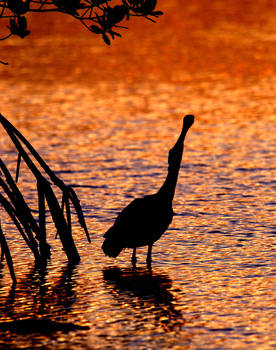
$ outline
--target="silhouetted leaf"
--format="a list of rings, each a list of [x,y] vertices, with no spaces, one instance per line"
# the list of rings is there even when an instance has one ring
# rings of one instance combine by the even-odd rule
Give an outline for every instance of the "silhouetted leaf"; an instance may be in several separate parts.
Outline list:
[[[159,16],[163,15],[163,12],[161,11],[155,11],[150,14],[154,16]]]
[[[121,37],[121,34],[114,31],[110,31],[110,35],[111,34],[113,39],[114,39],[114,35],[115,36]]]
[[[17,19],[10,19],[10,26],[8,27],[10,30],[11,34],[16,35],[17,35],[23,39],[26,36],[31,32],[25,28],[27,28],[27,21],[25,17],[23,16],[20,17],[17,17]]]
[[[2,252],[4,255],[6,259],[10,273],[11,276],[14,284],[16,283],[16,279],[14,271],[12,258],[10,253],[9,248],[4,235],[3,230],[2,232],[1,221],[0,223],[0,241]]]
[[[20,169],[21,157],[20,153],[18,153],[17,165],[16,170],[16,174],[15,181],[17,184],[18,180],[19,174]]]
[[[7,4],[9,9],[17,15],[21,15],[25,13],[29,10],[30,6],[30,0],[24,1],[24,2],[21,0],[7,0]]]
[[[0,158],[0,166],[4,174],[7,183],[9,187],[4,183],[3,179],[0,179],[0,185],[4,190],[8,197],[12,205],[12,209],[13,213],[17,218],[22,225],[28,237],[28,242],[26,241],[33,253],[36,259],[40,258],[39,257],[39,253],[37,249],[37,243],[34,238],[32,231],[38,234],[38,228],[36,222],[33,217],[30,209],[26,203],[23,196],[17,186],[8,170],[3,162]]]
[[[8,214],[14,223],[17,229],[29,247],[30,249],[31,247],[28,237],[25,234],[21,226],[19,221],[17,219],[15,214],[15,210],[13,207],[4,196],[0,193],[0,203],[5,210]]]
[[[80,258],[75,245],[70,231],[67,223],[63,215],[62,209],[59,204],[57,199],[50,185],[44,187],[45,195],[49,209],[55,225],[63,246],[63,248],[68,258],[71,263],[78,263],[80,260]]]
[[[107,8],[106,12],[107,20],[108,22],[112,23],[112,26],[117,23],[122,21],[128,13],[129,12],[125,5],[118,5],[112,8]]]
[[[67,218],[67,222],[68,228],[70,232],[70,234],[72,233],[72,229],[71,216],[70,204],[69,202],[68,195],[64,193],[63,194],[62,203],[64,203],[65,207],[66,216]]]
[[[44,186],[43,182],[39,181],[37,183],[38,200],[39,220],[39,226],[38,237],[40,249],[41,256],[45,259],[46,257],[46,259],[50,257],[50,245],[47,243],[46,238],[46,216],[45,199]]]
[[[89,234],[84,217],[83,212],[81,207],[80,202],[75,192],[72,187],[68,187],[69,193],[70,193],[70,197],[72,204],[73,204],[77,214],[79,222],[81,226],[84,230],[86,234],[87,239],[89,243],[91,242]]]
[[[17,24],[15,19],[10,19],[10,26],[8,27],[10,30],[11,34],[13,34],[17,35],[18,27],[17,29]]]
[[[144,11],[148,13],[152,13],[156,6],[157,2],[157,0],[145,0],[143,6]]]
[[[102,34],[103,32],[103,30],[97,26],[95,25],[93,25],[90,27],[92,31],[96,34]]]
[[[104,42],[108,45],[110,45],[111,44],[110,40],[106,34],[104,32],[102,35]]]

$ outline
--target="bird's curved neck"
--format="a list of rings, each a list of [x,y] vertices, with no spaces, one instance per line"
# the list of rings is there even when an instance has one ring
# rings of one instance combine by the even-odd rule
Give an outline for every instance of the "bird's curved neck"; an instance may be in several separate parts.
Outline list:
[[[158,192],[158,196],[159,195],[167,201],[172,201],[174,196],[177,181],[183,153],[184,145],[184,140],[186,135],[189,128],[187,125],[183,125],[183,128],[179,137],[177,141],[173,147],[169,152],[169,158],[168,160],[169,164],[168,173],[166,179],[164,183]]]
[[[159,195],[167,201],[170,202],[173,200],[174,195],[179,171],[171,171],[169,170],[165,181],[162,186],[158,192]]]
[[[173,164],[169,164],[168,173],[164,183],[158,192],[160,196],[161,196],[168,201],[172,201],[174,196],[176,186],[180,167],[183,151],[183,144],[178,146],[179,150],[178,148],[177,158],[174,162]]]

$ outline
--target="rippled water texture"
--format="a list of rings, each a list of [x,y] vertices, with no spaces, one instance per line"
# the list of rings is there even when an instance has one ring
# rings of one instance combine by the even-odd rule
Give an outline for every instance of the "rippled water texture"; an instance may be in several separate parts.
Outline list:
[[[19,284],[12,290],[7,267],[1,267],[0,294],[0,308],[1,322],[22,318],[45,317],[57,322],[68,322],[90,328],[65,332],[20,334],[1,331],[0,348],[22,349],[276,349],[275,307],[276,169],[275,161],[276,139],[276,62],[275,53],[276,31],[276,9],[274,1],[162,1],[158,4],[165,14],[156,24],[137,19],[129,23],[129,29],[109,47],[65,17],[41,17],[30,22],[32,34],[24,40],[12,39],[1,43],[0,59],[9,61],[9,66],[0,66],[1,112],[28,138],[49,164],[66,183],[74,185],[84,210],[93,242],[89,245],[75,219],[74,235],[82,261],[76,268],[69,268],[53,228],[49,223],[49,234],[52,247],[52,259],[46,271],[36,271],[29,252],[9,221],[1,221],[12,252]],[[104,233],[112,223],[117,214],[132,198],[157,191],[166,176],[168,151],[179,135],[183,114],[194,113],[196,120],[187,137],[174,203],[175,217],[168,231],[153,247],[153,269],[151,275],[145,268],[146,248],[138,249],[138,270],[133,272],[130,262],[131,250],[126,250],[115,260],[105,257],[100,249]],[[36,203],[35,182],[23,168],[19,183],[32,206]],[[1,130],[1,154],[10,169],[15,169],[16,153]]]

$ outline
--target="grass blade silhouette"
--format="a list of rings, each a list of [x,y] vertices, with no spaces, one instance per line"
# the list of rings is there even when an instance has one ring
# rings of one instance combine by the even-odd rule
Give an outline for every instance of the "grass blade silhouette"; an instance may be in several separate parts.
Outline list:
[[[5,118],[0,114],[0,121],[13,141],[19,152],[30,169],[33,173],[38,179],[42,176],[31,160],[26,153],[21,145],[17,139],[21,140],[31,153],[39,164],[50,178],[53,183],[58,187],[59,187],[62,192],[67,194],[75,208],[78,218],[79,222],[81,226],[84,230],[88,241],[91,242],[86,224],[80,203],[80,202],[74,190],[70,186],[66,186],[62,180],[58,178],[55,174],[41,157],[32,146],[18,130]]]
[[[60,179],[54,173],[38,153],[20,132],[5,118],[0,113],[0,122],[6,131],[18,152],[15,181],[3,161],[0,158],[0,188],[5,194],[0,193],[0,203],[8,214],[35,257],[36,262],[43,262],[50,257],[50,247],[46,240],[46,205],[47,205],[64,250],[69,262],[74,264],[78,263],[80,259],[72,234],[72,224],[70,203],[72,203],[78,218],[79,223],[84,230],[88,241],[91,242],[86,224],[80,202],[74,190]],[[38,224],[31,211],[16,183],[18,181],[20,170],[20,164],[23,159],[36,180],[37,185],[38,211]],[[60,205],[52,186],[56,186],[61,191],[63,200],[65,205],[64,210]]]
[[[2,251],[2,253],[5,258],[7,262],[11,277],[13,281],[13,284],[17,283],[16,282],[16,278],[13,266],[13,262],[8,245],[5,238],[3,231],[2,232],[1,221],[0,224],[0,243]]]

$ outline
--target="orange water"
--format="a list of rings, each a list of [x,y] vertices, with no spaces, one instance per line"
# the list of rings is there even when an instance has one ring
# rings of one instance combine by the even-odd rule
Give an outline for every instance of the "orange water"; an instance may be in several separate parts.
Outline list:
[[[74,235],[82,260],[74,269],[68,268],[53,228],[49,223],[49,237],[53,249],[52,258],[45,275],[34,272],[32,257],[8,220],[2,223],[9,241],[19,282],[14,292],[10,288],[10,278],[6,267],[1,269],[0,309],[1,321],[38,316],[49,317],[54,320],[90,326],[90,331],[76,331],[68,333],[17,335],[1,332],[0,344],[2,348],[88,349],[271,349],[276,347],[275,207],[276,169],[275,163],[276,81],[275,43],[276,39],[276,7],[274,1],[195,1],[181,6],[182,2],[161,0],[158,7],[166,13],[154,24],[138,19],[131,20],[127,31],[109,47],[66,17],[34,17],[30,22],[31,35],[25,39],[12,39],[1,43],[0,59],[9,61],[9,67],[0,66],[1,112],[27,137],[48,163],[66,183],[74,185],[82,204],[93,243],[86,243],[85,236],[75,222]],[[168,150],[174,143],[180,131],[182,116],[189,113],[195,114],[196,120],[187,137],[174,203],[175,217],[168,231],[153,247],[153,271],[151,277],[145,268],[146,248],[138,249],[138,272],[132,272],[130,261],[131,252],[126,250],[115,261],[105,257],[100,249],[103,233],[109,228],[117,214],[132,198],[154,192],[160,187],[166,175]],[[23,168],[19,182],[29,202],[35,207],[35,182]],[[11,169],[15,168],[16,155],[5,134],[1,132],[1,155]]]

